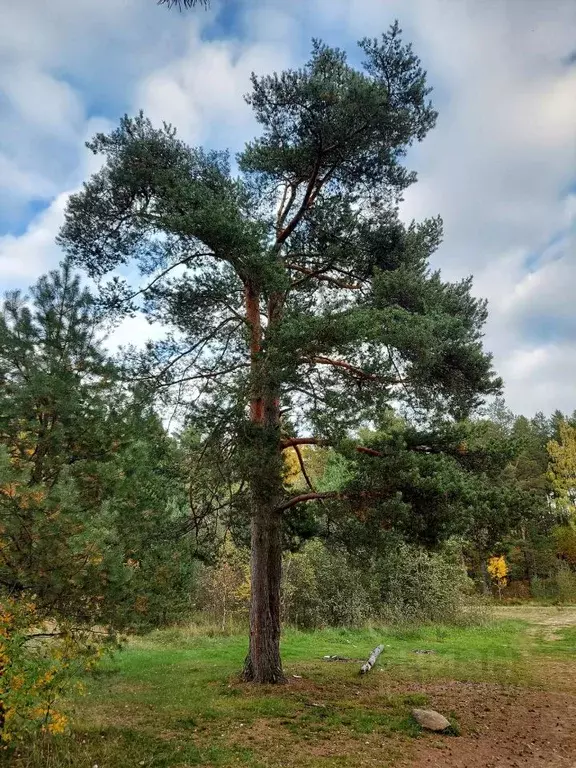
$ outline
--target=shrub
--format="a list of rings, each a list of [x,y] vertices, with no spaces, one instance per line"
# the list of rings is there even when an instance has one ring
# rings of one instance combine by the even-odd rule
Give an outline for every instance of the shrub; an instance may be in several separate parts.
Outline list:
[[[323,626],[357,626],[366,622],[374,613],[373,599],[358,570],[352,568],[344,554],[337,551],[330,551],[320,540],[310,540],[300,552],[288,555],[285,560],[284,567],[282,595],[284,620],[301,628],[315,628]]]
[[[66,728],[67,718],[58,708],[58,701],[61,695],[77,682],[79,674],[94,665],[105,649],[102,638],[94,642],[92,633],[81,633],[40,620],[35,606],[32,601],[3,596],[0,600],[0,741],[5,748],[33,731],[42,730],[54,734],[62,733]]]
[[[249,552],[245,549],[235,546],[228,535],[224,540],[223,550],[216,565],[205,568],[201,576],[198,598],[196,606],[202,614],[203,624],[207,620],[219,626],[221,632],[225,632],[228,628],[247,616],[249,607],[250,595],[250,583]]]
[[[385,620],[395,623],[430,622],[447,623],[461,622],[465,616],[469,618],[474,615],[470,610],[471,598],[467,595],[471,590],[471,583],[462,567],[455,557],[440,553],[433,553],[405,544],[401,544],[379,560],[376,571],[381,598],[381,615]]]
[[[547,602],[562,603],[576,603],[576,573],[571,569],[567,563],[559,561],[557,567],[556,572],[548,578],[542,578],[536,577],[531,580],[531,592],[534,598]]]
[[[576,602],[576,573],[570,569],[567,563],[561,562],[555,576],[555,580],[557,588],[557,596],[560,603],[572,603]]]

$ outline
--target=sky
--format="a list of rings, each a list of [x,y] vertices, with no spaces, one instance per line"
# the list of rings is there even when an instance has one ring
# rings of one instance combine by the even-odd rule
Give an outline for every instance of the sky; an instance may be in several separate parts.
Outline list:
[[[474,293],[490,301],[485,343],[505,384],[505,399],[515,413],[576,409],[576,2],[570,0],[268,0],[214,0],[208,10],[198,7],[182,14],[148,0],[0,0],[0,289],[25,288],[62,259],[54,242],[68,197],[98,165],[83,144],[96,132],[113,128],[122,114],[143,110],[155,122],[170,121],[188,143],[237,151],[258,131],[244,98],[252,70],[259,74],[303,64],[315,37],[346,50],[354,62],[357,58],[356,40],[381,34],[397,18],[426,69],[439,115],[437,126],[408,156],[407,164],[418,172],[418,183],[407,191],[401,212],[406,221],[442,214],[446,236],[432,263],[451,281],[474,275]],[[113,343],[143,341],[157,330],[134,318],[114,332]]]

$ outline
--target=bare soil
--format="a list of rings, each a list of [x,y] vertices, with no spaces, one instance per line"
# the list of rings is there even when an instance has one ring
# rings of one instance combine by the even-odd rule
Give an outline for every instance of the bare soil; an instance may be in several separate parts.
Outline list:
[[[457,738],[428,733],[420,739],[411,757],[399,764],[413,768],[524,768],[535,766],[550,768],[574,768],[576,764],[576,695],[572,694],[497,687],[487,684],[476,684],[452,682],[440,685],[418,686],[416,691],[428,693],[432,707],[443,713],[455,712],[462,734]]]
[[[541,662],[535,661],[534,675],[538,689],[457,682],[413,686],[415,691],[428,694],[431,708],[456,717],[462,734],[457,738],[435,734],[425,734],[418,742],[410,756],[398,764],[406,768],[530,768],[541,766],[545,768],[576,768],[576,648],[575,659],[564,662],[542,658]],[[523,606],[497,609],[501,618],[530,621],[533,630],[552,643],[558,638],[557,629],[576,625],[576,607],[551,608],[536,606]]]

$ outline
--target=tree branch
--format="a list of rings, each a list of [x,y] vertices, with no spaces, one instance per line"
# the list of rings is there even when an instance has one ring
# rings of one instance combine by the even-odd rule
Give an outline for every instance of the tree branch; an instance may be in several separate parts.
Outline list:
[[[302,202],[298,210],[287,226],[278,233],[276,241],[277,248],[283,244],[298,225],[306,212],[317,196],[319,188],[314,195],[315,188],[318,182],[318,176],[321,164],[322,153],[319,152],[316,159]],[[287,211],[289,209],[295,197],[291,197]],[[296,187],[294,184],[294,196]],[[323,182],[322,179],[320,186]]]
[[[295,447],[301,445],[312,445],[327,446],[331,443],[327,440],[318,438],[308,437],[310,438],[303,437],[299,438],[295,437],[293,438],[288,438],[281,440],[281,444],[282,450],[291,447]]]
[[[300,449],[298,445],[294,445],[293,448],[297,456],[302,474],[308,486],[312,492],[316,492],[307,473],[302,455]]]
[[[282,512],[300,503],[312,500],[321,500],[333,498],[338,498],[342,496],[341,492],[334,491],[332,492],[324,492],[320,493],[314,492],[299,495],[291,498],[276,508],[275,512]]]
[[[384,377],[377,374],[370,373],[348,363],[344,361],[336,360],[323,356],[317,356],[306,360],[309,362],[328,365],[340,368],[347,371],[353,375],[361,379],[385,383],[390,385],[404,383],[400,379]]]
[[[314,278],[331,284],[344,289],[356,290],[360,290],[362,286],[358,284],[346,282],[330,276],[324,273],[322,268],[318,270],[315,270],[292,263],[286,263],[285,266],[289,269],[301,272],[307,276],[292,283],[292,287],[302,283],[307,279]]]
[[[198,256],[214,256],[213,252],[202,252],[189,255],[167,268],[154,278],[148,285],[129,296],[124,299],[123,303],[130,301],[139,296],[145,293],[149,290],[168,273],[177,267],[185,264],[192,259]]]

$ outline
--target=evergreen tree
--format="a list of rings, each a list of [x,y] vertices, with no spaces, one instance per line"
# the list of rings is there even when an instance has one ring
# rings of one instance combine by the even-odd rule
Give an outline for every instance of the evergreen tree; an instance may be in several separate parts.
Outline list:
[[[189,597],[193,575],[193,548],[184,536],[188,519],[185,469],[182,457],[143,398],[132,396],[120,382],[116,371],[99,344],[100,320],[94,300],[66,262],[61,269],[40,278],[28,299],[16,292],[7,295],[0,318],[0,577],[3,592],[14,596],[33,595],[39,617],[69,621],[81,624],[108,623],[115,627],[155,625],[176,614]]]
[[[556,421],[555,430],[558,435],[558,439],[550,440],[547,446],[550,462],[548,474],[557,502],[562,508],[569,519],[574,520],[574,513],[576,501],[576,428],[556,412],[552,418]]]
[[[36,595],[36,603],[53,616],[66,615],[87,622],[100,612],[101,575],[104,571],[110,524],[100,507],[102,496],[114,478],[106,470],[114,451],[113,414],[105,403],[113,388],[113,370],[96,342],[97,317],[94,302],[66,262],[61,270],[42,277],[31,291],[31,304],[17,291],[7,295],[0,317],[0,380],[2,391],[0,411],[0,436],[3,447],[0,471],[0,507],[2,547],[0,582],[11,594],[27,593]]]
[[[122,264],[136,264],[145,281],[135,290],[115,277],[102,293],[110,309],[120,313],[141,309],[150,317],[171,325],[175,332],[161,344],[150,345],[135,372],[163,390],[173,385],[194,404],[195,426],[205,441],[233,446],[234,459],[248,490],[252,537],[250,647],[243,674],[248,681],[271,682],[283,680],[280,656],[280,586],[283,522],[307,502],[335,499],[335,492],[312,489],[296,494],[284,485],[283,450],[309,443],[339,443],[350,431],[375,418],[394,401],[430,418],[465,416],[501,386],[480,343],[487,305],[471,296],[469,279],[451,285],[430,269],[428,260],[442,239],[439,218],[405,226],[398,217],[397,202],[416,176],[401,165],[409,145],[424,138],[437,120],[420,63],[395,26],[378,40],[366,39],[359,43],[365,59],[361,69],[352,68],[343,52],[315,41],[310,61],[302,68],[252,80],[249,102],[263,131],[238,157],[240,177],[232,177],[227,154],[193,149],[178,140],[172,127],[154,128],[144,116],[125,117],[111,135],[98,134],[88,147],[105,158],[104,166],[70,199],[59,241],[73,260],[99,279]]]

